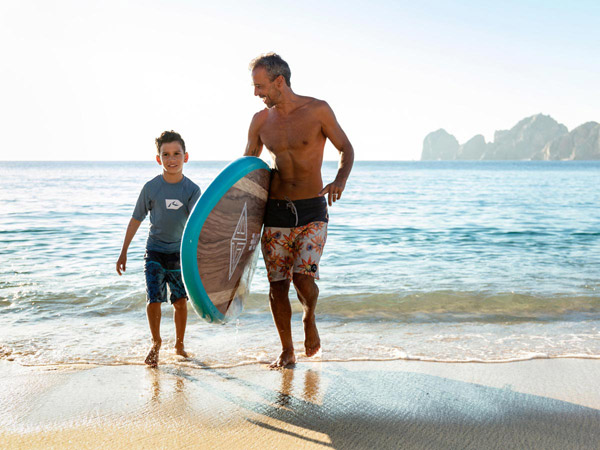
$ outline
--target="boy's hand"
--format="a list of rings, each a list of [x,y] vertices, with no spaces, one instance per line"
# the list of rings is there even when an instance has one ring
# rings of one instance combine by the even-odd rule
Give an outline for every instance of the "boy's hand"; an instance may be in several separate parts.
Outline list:
[[[116,264],[116,270],[119,275],[123,275],[121,273],[126,271],[127,254],[121,254]]]
[[[141,223],[141,222],[137,220],[132,217],[128,225],[122,249],[120,255],[116,264],[116,270],[119,275],[126,271],[127,255],[127,251],[131,242],[137,231]]]

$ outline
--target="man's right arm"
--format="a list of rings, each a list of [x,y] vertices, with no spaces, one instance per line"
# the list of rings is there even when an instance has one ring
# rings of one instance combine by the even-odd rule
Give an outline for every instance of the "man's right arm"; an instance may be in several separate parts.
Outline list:
[[[133,218],[131,218],[127,228],[121,253],[116,264],[116,270],[119,275],[126,271],[127,253],[130,244],[132,240],[140,226],[141,222]]]
[[[259,157],[262,151],[263,144],[259,136],[260,126],[264,119],[266,111],[260,111],[254,115],[249,128],[247,145],[243,156],[254,156]]]

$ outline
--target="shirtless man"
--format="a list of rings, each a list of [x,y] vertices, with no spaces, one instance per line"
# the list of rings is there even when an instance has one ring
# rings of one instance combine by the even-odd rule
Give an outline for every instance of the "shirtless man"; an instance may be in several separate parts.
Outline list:
[[[289,65],[278,55],[270,52],[255,59],[250,63],[255,95],[262,99],[267,108],[255,114],[250,125],[245,156],[260,156],[264,144],[271,154],[274,164],[262,240],[262,249],[270,284],[270,306],[282,345],[282,352],[270,367],[282,367],[295,363],[291,326],[292,313],[288,293],[292,280],[303,309],[304,342],[306,356],[311,357],[319,351],[321,344],[315,320],[315,312],[319,290],[315,282],[319,277],[318,266],[326,239],[328,218],[327,206],[340,199],[353,164],[354,150],[346,135],[338,123],[332,110],[325,101],[296,94],[291,90]],[[321,169],[326,138],[330,140],[342,155],[335,181],[323,187]]]

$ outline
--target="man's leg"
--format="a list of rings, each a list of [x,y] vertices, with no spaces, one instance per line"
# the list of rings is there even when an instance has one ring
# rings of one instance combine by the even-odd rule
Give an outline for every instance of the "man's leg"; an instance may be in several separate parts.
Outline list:
[[[152,303],[148,303],[146,309],[148,321],[152,337],[152,346],[145,360],[146,364],[152,367],[156,367],[158,363],[159,351],[162,343],[160,335],[161,307],[161,302],[154,302]]]
[[[176,341],[175,346],[176,354],[184,357],[188,357],[188,355],[184,349],[184,338],[187,320],[187,298],[183,297],[184,298],[180,298],[173,303],[174,311],[174,320],[176,335]]]
[[[320,340],[316,324],[315,313],[319,291],[314,277],[298,273],[293,273],[293,282],[299,299],[303,307],[303,323],[305,335],[305,352],[308,357],[315,355],[320,350]]]
[[[270,366],[271,368],[284,367],[296,362],[294,351],[291,328],[291,320],[292,312],[288,294],[289,292],[290,280],[283,280],[270,283],[270,292],[269,297],[271,310],[273,317],[282,345],[282,351],[279,357]]]

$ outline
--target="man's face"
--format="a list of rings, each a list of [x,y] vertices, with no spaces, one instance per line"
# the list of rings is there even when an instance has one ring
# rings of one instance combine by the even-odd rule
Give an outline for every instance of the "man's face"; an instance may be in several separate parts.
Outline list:
[[[261,98],[268,108],[270,108],[276,104],[281,94],[280,90],[276,86],[278,79],[277,79],[272,82],[270,81],[266,71],[263,67],[257,67],[252,72],[252,76],[254,88],[254,95]]]
[[[170,174],[174,174],[181,173],[183,169],[183,165],[188,159],[188,154],[184,152],[179,142],[163,143],[160,148],[160,153],[156,157],[158,164],[162,165],[164,170]]]

